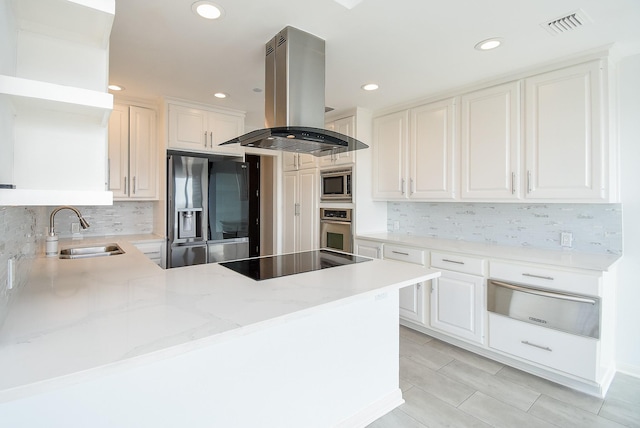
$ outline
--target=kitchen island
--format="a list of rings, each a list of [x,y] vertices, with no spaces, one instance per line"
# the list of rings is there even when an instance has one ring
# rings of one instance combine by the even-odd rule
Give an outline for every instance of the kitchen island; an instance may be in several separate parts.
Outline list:
[[[117,241],[126,254],[116,256],[79,260],[36,259],[28,285],[16,291],[0,334],[0,425],[18,427],[59,426],[125,427],[226,426],[297,427],[364,426],[403,402],[398,382],[398,290],[402,287],[439,276],[437,271],[395,262],[376,260],[257,282],[215,263],[162,271],[127,241]]]

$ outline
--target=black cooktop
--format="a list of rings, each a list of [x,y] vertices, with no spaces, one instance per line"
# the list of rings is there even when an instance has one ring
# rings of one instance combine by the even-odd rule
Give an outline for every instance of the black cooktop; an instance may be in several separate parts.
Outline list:
[[[334,267],[345,265],[370,261],[371,259],[350,254],[336,252],[329,250],[324,249],[287,254],[246,259],[219,263],[219,264],[257,281]]]

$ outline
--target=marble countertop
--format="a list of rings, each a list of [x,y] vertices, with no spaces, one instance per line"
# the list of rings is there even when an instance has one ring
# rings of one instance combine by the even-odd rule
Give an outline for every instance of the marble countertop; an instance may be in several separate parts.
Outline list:
[[[42,257],[35,260],[26,286],[14,290],[5,321],[0,332],[0,402],[10,400],[117,370],[166,358],[250,331],[304,316],[332,305],[340,305],[439,276],[439,272],[419,266],[408,266],[399,262],[376,260],[257,282],[217,264],[200,265],[164,270],[145,257],[132,243],[141,239],[110,237],[61,242],[60,247],[115,242],[126,252],[122,255],[87,259],[64,260]]]
[[[421,248],[479,256],[495,260],[530,263],[536,263],[565,268],[580,269],[598,271],[608,271],[622,256],[616,255],[582,253],[569,250],[555,250],[539,249],[528,247],[519,247],[480,243],[456,240],[439,239],[402,234],[386,233],[359,234],[355,239],[368,239],[391,244],[398,244]]]

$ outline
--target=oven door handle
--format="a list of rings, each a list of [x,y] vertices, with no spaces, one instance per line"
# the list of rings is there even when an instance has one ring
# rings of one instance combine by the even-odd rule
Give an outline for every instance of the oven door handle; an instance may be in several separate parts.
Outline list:
[[[543,291],[542,290],[525,287],[522,287],[494,280],[489,280],[494,284],[501,287],[508,288],[513,290],[540,296],[555,298],[563,300],[571,301],[590,304],[595,305],[596,301],[592,299],[574,296],[551,292]]]
[[[344,225],[351,225],[351,222],[345,221],[324,220],[320,220],[321,223],[331,224]]]

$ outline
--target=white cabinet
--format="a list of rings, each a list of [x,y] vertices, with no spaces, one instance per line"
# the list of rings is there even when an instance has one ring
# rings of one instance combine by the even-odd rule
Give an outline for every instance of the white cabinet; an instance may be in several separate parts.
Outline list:
[[[4,2],[0,9],[2,25],[0,29],[0,55],[3,59],[0,69],[0,174],[0,184],[13,185],[15,189],[0,189],[0,205],[59,205],[64,204],[103,205],[112,203],[112,193],[105,191],[106,179],[107,125],[110,112],[113,106],[113,96],[105,92],[108,79],[109,38],[115,12],[115,2],[111,0],[90,3],[65,0],[23,0],[15,2]]]
[[[485,280],[483,275],[486,269],[484,260],[466,256],[434,252],[431,256],[431,266],[442,270],[442,275],[432,281],[431,300],[431,327],[463,339],[474,342],[484,343],[484,336]],[[475,273],[475,276],[468,273]]]
[[[326,129],[354,138],[356,138],[356,120],[355,116],[349,116],[332,121],[325,124]],[[355,151],[350,151],[348,152],[336,153],[319,158],[319,166],[321,167],[338,165],[351,164],[355,162]]]
[[[359,255],[372,258],[378,259],[382,257],[383,244],[373,241],[369,241],[356,239],[354,243],[354,252]]]
[[[504,200],[519,199],[520,163],[520,82],[511,82],[466,94],[461,97],[461,198],[466,199],[493,200]]]
[[[447,200],[456,198],[455,185],[456,166],[455,161],[455,97],[443,101],[429,104],[408,110],[380,117],[374,119],[374,133],[373,188],[374,198],[387,200],[408,198],[418,200],[438,199]]]
[[[299,171],[290,171],[283,174],[283,246],[283,252],[306,251],[318,248],[319,232],[319,212],[318,201],[319,197],[318,186],[318,172],[316,168]]]
[[[243,148],[238,144],[220,146],[219,144],[230,140],[241,135],[244,130],[244,114],[239,112],[216,110],[169,103],[168,108],[168,148],[197,152],[214,153],[233,155],[243,155]]]
[[[162,240],[146,240],[142,241],[132,242],[132,244],[148,258],[155,263],[160,266],[162,266],[163,242]]]
[[[316,168],[317,164],[317,159],[315,156],[307,154],[303,154],[292,152],[282,152],[283,160],[283,171],[294,171],[307,169]]]
[[[158,147],[156,135],[156,112],[151,109],[135,106],[115,105],[109,123],[109,154],[108,158],[109,174],[109,190],[113,191],[114,198],[122,200],[131,199],[158,199]]]
[[[427,283],[421,282],[400,289],[399,294],[399,309],[400,317],[414,322],[425,323],[428,305],[427,300],[427,295],[425,289]],[[414,248],[385,244],[383,248],[384,259],[396,260],[416,264],[425,265],[427,254],[424,250]]]
[[[608,148],[603,122],[605,116],[604,101],[603,63],[599,60],[531,77],[525,80],[526,160],[526,199],[550,199],[600,201],[609,197],[607,178],[610,171],[607,166]]]

